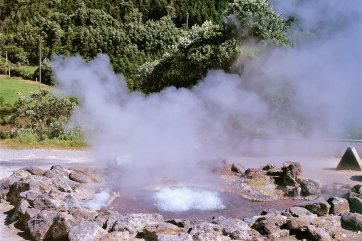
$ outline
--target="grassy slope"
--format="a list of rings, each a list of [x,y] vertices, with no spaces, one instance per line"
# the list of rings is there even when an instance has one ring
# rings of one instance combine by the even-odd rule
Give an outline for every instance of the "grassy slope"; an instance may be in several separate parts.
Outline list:
[[[8,103],[12,104],[16,102],[19,97],[18,93],[20,93],[23,95],[28,95],[32,92],[39,89],[39,88],[51,90],[51,87],[41,84],[40,86],[37,82],[26,80],[25,80],[18,78],[8,78],[8,77],[4,75],[0,75],[0,96],[4,97],[6,103]]]
[[[24,95],[28,95],[32,92],[39,89],[39,88],[51,90],[51,87],[43,84],[39,86],[39,84],[33,81],[28,80],[24,80],[20,78],[9,78],[4,75],[0,75],[0,96],[4,97],[5,102],[12,104],[20,97],[17,93],[21,93]],[[0,148],[12,148],[16,149],[39,148],[49,148],[72,149],[83,149],[87,147],[87,144],[82,140],[47,140],[39,142],[32,143],[21,141],[17,139],[6,139],[4,140],[0,140]]]

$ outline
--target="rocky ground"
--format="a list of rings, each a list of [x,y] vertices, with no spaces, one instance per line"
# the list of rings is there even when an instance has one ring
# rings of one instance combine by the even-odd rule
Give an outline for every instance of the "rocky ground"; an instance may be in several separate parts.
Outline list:
[[[122,213],[105,209],[94,210],[89,207],[88,203],[105,183],[91,168],[73,166],[65,168],[59,165],[53,165],[49,168],[41,168],[34,166],[21,168],[13,172],[11,176],[0,180],[0,201],[15,208],[5,214],[7,227],[15,226],[22,237],[37,240],[145,240],[178,241],[197,240],[201,241],[230,240],[362,240],[362,190],[361,185],[330,185],[324,186],[313,180],[303,178],[300,164],[293,162],[285,162],[282,166],[266,165],[259,168],[246,168],[238,164],[231,165],[227,163],[216,171],[225,179],[225,191],[235,192],[244,198],[261,201],[266,200],[291,199],[297,198],[306,202],[300,205],[281,210],[267,209],[253,217],[242,219],[218,216],[208,220],[200,220],[192,221],[185,219],[176,219],[166,220],[162,215],[155,213]],[[331,193],[337,194],[333,197],[329,197]]]

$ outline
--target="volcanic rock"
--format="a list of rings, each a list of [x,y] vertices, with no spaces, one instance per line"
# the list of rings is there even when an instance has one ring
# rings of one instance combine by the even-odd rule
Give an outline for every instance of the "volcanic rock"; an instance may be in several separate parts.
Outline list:
[[[337,170],[352,170],[361,171],[362,169],[361,170],[362,163],[361,165],[361,160],[355,148],[353,147],[348,147],[341,159],[336,169]]]
[[[347,199],[349,200],[348,201],[350,209],[351,212],[358,213],[362,214],[362,199],[358,197],[351,197]]]
[[[286,225],[289,230],[294,230],[306,228],[309,225],[314,221],[315,217],[311,215],[304,215],[306,216],[294,217],[289,217],[287,220]]]
[[[332,240],[331,236],[329,234],[325,229],[316,227],[312,225],[309,225],[307,228],[307,234],[309,238],[309,240],[316,241],[328,241]]]
[[[98,241],[102,239],[102,237],[106,235],[107,233],[104,229],[100,228],[96,222],[80,222],[80,223],[76,225],[71,228],[68,234],[68,237],[69,241]]]
[[[212,223],[219,225],[222,227],[222,233],[227,236],[232,238],[234,240],[254,240],[258,238],[261,238],[261,235],[257,232],[249,227],[246,223],[239,219],[231,218],[227,218],[220,216],[219,217],[215,217],[212,219]]]
[[[38,167],[32,166],[28,167],[23,168],[23,170],[27,171],[33,175],[37,175],[40,176],[44,175],[45,171]]]
[[[183,233],[179,234],[161,234],[157,237],[157,241],[193,241],[192,236],[190,234],[186,233]]]
[[[348,212],[350,213],[343,213],[341,216],[341,224],[343,228],[348,229],[354,231],[362,231],[362,215],[357,213],[352,213]]]
[[[231,166],[231,171],[239,174],[243,174],[241,175],[245,174],[245,167],[240,164],[233,163]]]
[[[26,224],[26,230],[28,230],[30,235],[33,240],[42,240],[50,237],[50,235],[51,235],[49,231],[51,227],[53,222],[53,218],[56,216],[57,212],[53,211],[43,210],[33,218],[29,220]]]
[[[92,182],[92,181],[91,177],[84,173],[80,171],[72,171],[69,175],[69,179],[80,183],[87,183]]]
[[[56,240],[57,239],[63,239],[67,237],[70,230],[76,223],[76,221],[73,217],[73,216],[67,213],[63,212],[60,212],[54,217],[53,222],[51,229],[51,237]]]
[[[142,232],[146,225],[147,226],[157,225],[164,222],[163,218],[161,215],[157,214],[126,214],[122,215],[115,212],[115,215],[112,215],[107,221],[106,226],[106,230],[110,232],[117,231],[127,231],[131,234],[132,234],[136,235],[137,233]]]
[[[305,208],[311,212],[320,216],[328,215],[331,206],[325,201],[321,200],[321,201],[312,202],[307,204],[300,206]]]
[[[321,193],[321,187],[318,182],[315,181],[310,179],[305,179],[300,183],[301,193],[304,196],[317,195]]]
[[[327,200],[327,201],[331,206],[330,210],[330,214],[337,215],[341,214],[345,212],[349,212],[349,204],[347,200],[343,198],[336,197],[332,197]]]
[[[302,207],[294,206],[295,207],[290,207],[290,208],[286,210],[286,212],[291,214],[294,217],[302,217],[307,215],[311,215],[311,212],[308,210]]]
[[[352,187],[351,191],[355,193],[360,194],[362,193],[362,185],[356,185]]]
[[[280,227],[286,223],[287,219],[287,217],[277,214],[269,214],[264,216],[260,216],[250,227],[256,230],[262,235],[268,235],[268,236],[273,234],[281,237],[285,235],[288,235],[290,233],[281,232]],[[277,238],[276,236],[273,238]]]
[[[285,162],[284,164],[283,162],[283,166],[281,169],[283,173],[281,178],[282,182],[281,184],[284,186],[294,186],[298,185],[301,181],[302,170],[300,164],[295,162]]]
[[[183,232],[184,231],[175,225],[168,223],[158,223],[160,224],[151,225],[147,225],[143,228],[142,232],[137,233],[136,237],[140,238],[144,238],[146,240],[158,240],[158,237],[163,234],[166,234],[177,235]]]
[[[170,223],[177,226],[178,227],[182,229],[186,232],[191,228],[191,224],[190,220],[175,219],[171,219],[173,220],[169,220],[165,222]]]
[[[250,168],[245,171],[245,173],[246,177],[250,179],[256,179],[265,178],[267,177],[265,173],[266,172],[264,172],[260,169],[254,168]]]
[[[92,210],[86,210],[79,207],[73,207],[69,209],[69,213],[78,221],[76,222],[85,221],[94,221],[97,215],[97,212]]]
[[[66,204],[65,202],[58,199],[56,199],[47,194],[42,194],[37,197],[34,200],[32,204],[32,205],[35,209],[42,210],[65,211],[68,209]]]
[[[231,239],[227,237],[222,235],[222,227],[219,225],[211,223],[204,221],[195,221],[191,223],[192,228],[188,233],[192,236],[193,240],[202,241],[213,241],[218,240],[222,241],[231,240]]]

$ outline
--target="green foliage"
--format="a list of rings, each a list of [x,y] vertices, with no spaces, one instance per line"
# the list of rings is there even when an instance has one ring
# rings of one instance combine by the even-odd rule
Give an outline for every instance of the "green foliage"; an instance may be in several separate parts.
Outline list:
[[[206,74],[209,69],[222,69],[229,70],[236,56],[240,51],[240,47],[241,43],[233,35],[231,26],[220,26],[209,21],[200,26],[195,26],[184,36],[180,38],[179,43],[173,52],[164,56],[162,59],[149,63],[144,64],[141,68],[138,77],[138,88],[146,93],[159,91],[168,86],[183,87],[189,87],[194,85]]]
[[[287,24],[283,21],[279,15],[275,13],[270,5],[269,5],[267,0],[235,0],[229,4],[225,12],[225,16],[230,16],[228,20],[232,22],[234,21],[233,17],[236,17],[237,21],[236,24],[239,25],[239,29],[240,37],[244,39],[253,38],[260,40],[265,40],[267,41],[272,40],[279,44],[283,44],[290,43],[286,35],[287,28]]]
[[[34,144],[38,142],[37,135],[30,130],[18,130],[16,135],[16,139],[22,144]]]
[[[55,80],[51,67],[51,63],[48,59],[44,59],[42,63],[41,76],[41,83],[48,85],[55,85]],[[40,71],[38,67],[33,74],[32,77],[32,79],[37,79],[38,81],[40,80],[39,75],[39,73]]]
[[[147,93],[158,91],[167,86],[189,87],[197,83],[206,73],[208,69],[220,68],[229,71],[233,61],[240,50],[244,40],[250,37],[263,41],[273,41],[279,44],[288,43],[285,33],[287,28],[285,24],[269,5],[266,0],[197,0],[193,1],[181,0],[146,0],[142,1],[130,0],[112,0],[47,1],[43,0],[29,1],[12,0],[0,4],[0,12],[6,14],[0,17],[0,51],[8,51],[9,57],[13,63],[28,63],[37,66],[39,59],[39,46],[41,46],[43,58],[50,58],[54,55],[74,55],[79,54],[86,59],[91,59],[100,53],[108,54],[115,71],[125,75],[130,90],[141,90]],[[42,83],[53,84],[50,67],[44,66],[42,74]],[[38,70],[32,78],[38,77]],[[188,26],[185,25],[188,17]],[[228,20],[224,22],[226,15]]]
[[[37,136],[38,140],[43,140],[49,138],[56,138],[61,136],[65,133],[63,125],[69,118],[71,113],[78,103],[73,99],[66,98],[62,99],[58,99],[45,90],[34,91],[29,97],[20,98],[14,105],[14,110],[8,123],[20,130],[28,130],[33,132]]]

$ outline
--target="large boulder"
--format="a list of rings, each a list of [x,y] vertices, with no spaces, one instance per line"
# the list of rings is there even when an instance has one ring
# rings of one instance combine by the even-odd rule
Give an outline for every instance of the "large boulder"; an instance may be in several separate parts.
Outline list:
[[[193,221],[191,225],[192,227],[190,232],[189,233],[195,241],[221,241],[232,240],[229,238],[227,239],[222,233],[222,227],[219,225],[211,223],[204,221]]]
[[[231,166],[231,171],[235,173],[237,173],[243,175],[245,174],[245,169],[246,171],[245,167],[240,164],[234,163]]]
[[[349,204],[347,200],[343,198],[336,197],[332,197],[327,200],[327,201],[331,206],[330,210],[330,214],[337,215],[339,215],[346,212],[349,212],[350,208],[349,209]]]
[[[348,197],[349,208],[350,206],[350,211],[353,212],[362,214],[362,199],[358,197],[350,197],[349,199]]]
[[[362,215],[358,213],[352,213],[348,212],[350,213],[343,213],[341,216],[341,224],[343,228],[354,231],[362,231]]]
[[[284,164],[283,162],[283,167],[281,168],[282,172],[282,176],[281,179],[282,183],[280,183],[284,186],[296,186],[301,182],[302,178],[301,179],[302,173],[301,165],[299,163],[293,162],[285,162]]]
[[[249,227],[246,223],[239,219],[231,218],[227,218],[220,216],[219,217],[215,217],[212,219],[212,223],[216,224],[222,227],[222,232],[223,234],[228,236],[235,240],[254,240],[261,237],[259,233]]]
[[[308,240],[317,241],[331,241],[332,239],[328,232],[325,229],[313,226],[314,225],[309,225],[307,228],[307,232]]]
[[[136,234],[138,233],[143,231],[143,230],[146,226],[150,226],[157,225],[164,222],[163,218],[161,215],[157,214],[142,214],[144,213],[136,214],[126,214],[122,215],[117,213],[113,216],[109,217],[107,221],[106,226],[107,231],[111,232],[118,231],[127,231],[131,234],[137,235]]]
[[[70,230],[76,223],[76,221],[73,217],[73,216],[67,213],[63,212],[60,212],[54,217],[53,222],[51,229],[51,235],[52,239],[56,240],[59,239],[64,239],[67,237]]]
[[[26,224],[26,231],[27,229],[30,235],[33,240],[42,240],[51,237],[50,229],[53,223],[53,220],[57,213],[57,212],[53,211],[43,210],[33,218],[29,220]]]
[[[322,201],[317,201],[308,203],[301,206],[313,213],[318,215],[319,216],[324,216],[329,214],[329,211],[331,206],[326,201],[320,200]]]
[[[316,181],[309,179],[305,179],[300,183],[301,193],[303,196],[318,195],[321,193],[321,188],[320,184]]]
[[[256,220],[251,226],[251,228],[255,229],[257,231],[262,235],[265,235],[270,237],[277,238],[278,238],[290,235],[288,230],[282,230],[279,228],[285,224],[286,224],[287,219],[288,218],[284,216],[279,214],[266,214],[268,215],[261,216],[258,218]]]
[[[65,202],[58,199],[54,198],[47,194],[42,194],[40,195],[34,199],[32,205],[35,209],[42,210],[65,211],[68,209],[66,204]]]
[[[96,222],[81,222],[71,228],[68,234],[68,237],[69,241],[98,241],[102,239],[107,233],[104,229],[100,228]]]

